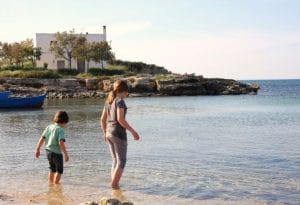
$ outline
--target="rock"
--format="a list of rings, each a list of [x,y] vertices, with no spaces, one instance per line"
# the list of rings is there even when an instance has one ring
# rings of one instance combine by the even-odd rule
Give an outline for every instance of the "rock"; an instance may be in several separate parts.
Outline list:
[[[158,92],[165,95],[172,95],[176,96],[183,95],[203,95],[207,94],[207,91],[203,85],[198,79],[194,78],[190,79],[186,78],[179,78],[181,79],[163,80],[158,80],[156,81],[157,87]]]
[[[103,80],[103,91],[106,92],[110,92],[112,90],[113,86],[113,81],[111,80]]]
[[[224,91],[220,94],[225,95],[229,95],[231,93],[227,90]]]
[[[128,78],[126,79],[130,90],[130,92],[137,93],[155,92],[157,91],[156,84],[154,78],[146,77],[131,77],[133,78]]]
[[[130,92],[129,97],[148,97],[153,96],[156,94],[150,93],[131,93]]]
[[[131,202],[123,202],[122,205],[133,205],[133,203]]]
[[[0,201],[6,201],[13,202],[14,201],[13,197],[5,194],[0,194]]]
[[[113,198],[109,199],[105,198],[102,198],[100,201],[99,205],[123,205],[121,204],[123,203],[118,200]]]
[[[80,84],[78,80],[76,79],[54,79],[54,81],[57,81],[60,87],[69,88],[74,88],[80,86]]]
[[[157,91],[156,84],[154,78],[144,77],[131,77],[129,78],[120,78],[122,79],[126,81],[127,81],[130,91],[130,92],[135,93],[145,93],[150,92],[154,93]],[[113,88],[113,80],[103,80],[101,86],[103,91],[106,92],[110,92]]]
[[[122,202],[117,199],[111,198],[109,199],[105,198],[101,198],[99,202],[99,205],[134,205],[133,203],[128,201]]]
[[[98,79],[94,78],[90,79],[86,79],[86,89],[89,90],[96,90],[97,89]]]
[[[207,94],[210,95],[218,95],[222,93],[226,90],[226,87],[221,83],[217,81],[207,81],[203,84],[206,90],[207,90]]]
[[[87,202],[81,203],[78,205],[98,205],[98,203],[93,201],[91,202]]]

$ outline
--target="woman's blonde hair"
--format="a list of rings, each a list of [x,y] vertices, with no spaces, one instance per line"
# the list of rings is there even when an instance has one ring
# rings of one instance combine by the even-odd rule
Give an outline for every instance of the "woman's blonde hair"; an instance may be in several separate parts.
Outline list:
[[[113,89],[109,94],[106,100],[107,103],[112,104],[112,103],[116,97],[117,94],[120,93],[125,92],[129,92],[129,89],[126,81],[120,80],[116,80],[113,85]]]

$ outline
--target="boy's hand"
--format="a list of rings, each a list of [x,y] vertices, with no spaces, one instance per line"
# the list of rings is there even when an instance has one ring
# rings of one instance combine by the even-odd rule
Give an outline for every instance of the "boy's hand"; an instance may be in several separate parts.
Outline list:
[[[40,154],[40,150],[38,148],[35,153],[35,157],[38,158],[39,158]]]
[[[137,142],[140,138],[139,134],[137,132],[133,131],[132,134],[134,138],[134,140],[137,140]]]
[[[65,157],[65,162],[68,162],[69,161],[69,157],[68,154],[65,154],[64,159]]]

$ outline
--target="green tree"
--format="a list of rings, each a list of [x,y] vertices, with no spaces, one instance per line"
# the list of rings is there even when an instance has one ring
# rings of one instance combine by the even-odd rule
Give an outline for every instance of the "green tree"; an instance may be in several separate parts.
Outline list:
[[[3,59],[4,55],[2,47],[3,44],[0,40],[0,69],[4,63],[4,57]]]
[[[12,45],[8,43],[4,42],[3,44],[2,42],[1,51],[3,60],[7,62],[10,65],[14,64],[13,63],[12,47]]]
[[[85,70],[86,74],[89,69],[89,64],[93,56],[92,48],[91,43],[87,42],[87,40],[85,36],[81,35],[77,38],[75,47],[73,51],[74,56],[77,60],[87,62],[87,65]]]
[[[77,37],[74,30],[69,31],[71,32],[61,32],[63,33],[57,32],[55,35],[55,40],[51,42],[50,47],[50,51],[54,52],[56,55],[57,56],[63,58],[69,62],[69,68],[71,68],[72,64],[72,59],[74,58],[74,54],[76,55],[75,49],[77,40]]]
[[[31,39],[27,39],[24,41],[22,41],[19,43],[14,44],[15,48],[14,53],[16,60],[16,62],[21,63],[22,68],[24,64],[24,63],[32,58],[33,58],[34,53],[33,52],[34,47],[33,46],[33,40]],[[34,68],[34,65],[33,66]]]
[[[36,66],[36,60],[40,60],[40,57],[42,53],[41,52],[41,48],[39,47],[32,47],[34,46],[27,48],[26,47],[25,51],[27,59],[32,63],[32,67],[35,68]]]
[[[32,39],[27,39],[24,41],[12,43],[1,43],[0,48],[0,59],[2,63],[9,63],[7,64],[12,65],[14,64],[18,66],[22,66],[23,68],[24,63],[28,61],[32,62],[33,67],[35,67],[36,61],[40,58],[41,54],[41,48],[38,48],[34,47]]]
[[[112,60],[115,58],[114,54],[111,50],[111,46],[105,41],[103,42],[93,42],[91,46],[91,59],[95,61],[96,62],[101,63],[101,68],[103,69],[104,67],[103,62],[105,61]]]

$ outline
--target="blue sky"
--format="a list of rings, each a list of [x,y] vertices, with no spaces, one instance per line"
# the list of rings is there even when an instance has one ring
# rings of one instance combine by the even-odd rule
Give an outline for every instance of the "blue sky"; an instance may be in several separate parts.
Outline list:
[[[257,79],[300,78],[300,1],[296,0],[150,0],[146,1],[130,0],[125,1],[117,0],[104,1],[100,0],[21,0],[0,0],[0,41],[17,41],[29,38],[34,38],[36,32],[53,32],[74,29],[78,32],[88,32],[93,33],[102,32],[102,25],[107,25],[108,39],[112,41],[112,46],[117,58],[126,60],[139,61],[161,65],[174,72],[183,73],[195,73],[210,77],[221,77],[243,79]]]

